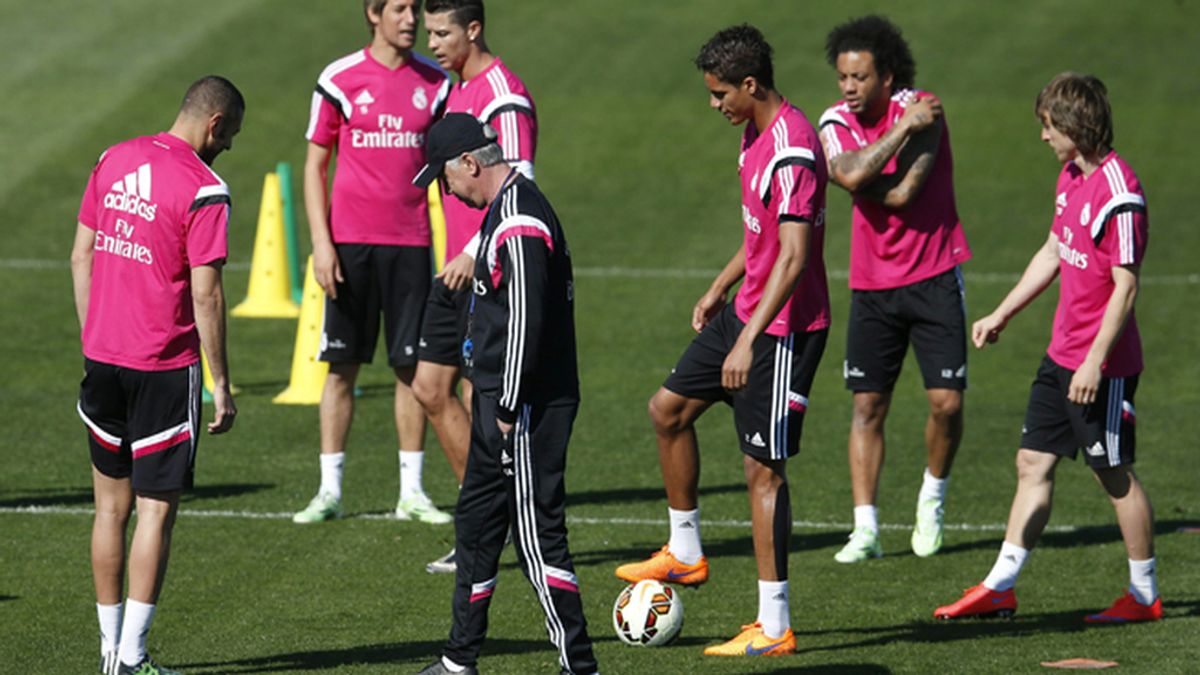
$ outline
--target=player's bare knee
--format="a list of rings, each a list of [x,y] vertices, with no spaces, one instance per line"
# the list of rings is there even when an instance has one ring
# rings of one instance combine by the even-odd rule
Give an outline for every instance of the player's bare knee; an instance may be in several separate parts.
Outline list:
[[[679,410],[664,399],[662,389],[650,398],[647,409],[648,413],[657,433],[669,435],[682,431],[682,417]]]
[[[1017,453],[1015,462],[1018,482],[1039,483],[1053,480],[1056,463],[1056,456],[1046,453],[1023,449]]]
[[[854,398],[852,421],[853,426],[860,429],[880,430],[883,426],[888,410],[888,399],[875,395],[860,395],[856,394]]]
[[[930,391],[928,395],[930,415],[936,419],[948,421],[961,416],[963,408],[963,399],[962,392],[950,390]]]
[[[427,414],[434,415],[440,413],[446,404],[447,392],[438,387],[435,381],[419,375],[412,380],[412,390],[415,398]]]

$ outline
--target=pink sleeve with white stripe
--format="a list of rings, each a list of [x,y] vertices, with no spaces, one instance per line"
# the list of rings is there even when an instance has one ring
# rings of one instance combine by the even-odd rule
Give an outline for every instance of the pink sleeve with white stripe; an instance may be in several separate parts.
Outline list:
[[[1140,265],[1144,256],[1148,240],[1148,221],[1145,210],[1140,209],[1122,211],[1109,217],[1109,222],[1105,224],[1105,232],[1099,245],[1100,249],[1109,259],[1112,266]]]
[[[780,196],[777,215],[781,218],[785,216],[791,216],[811,223],[815,223],[817,198],[820,187],[813,171],[804,166],[792,164],[776,170],[775,177],[774,194]]]
[[[329,147],[335,144],[342,121],[341,113],[332,103],[318,92],[314,92],[311,103],[309,127],[306,133],[307,140],[323,147]]]
[[[191,268],[224,260],[227,256],[227,227],[229,212],[229,203],[214,203],[202,207],[192,212],[192,217],[186,239],[187,259]]]

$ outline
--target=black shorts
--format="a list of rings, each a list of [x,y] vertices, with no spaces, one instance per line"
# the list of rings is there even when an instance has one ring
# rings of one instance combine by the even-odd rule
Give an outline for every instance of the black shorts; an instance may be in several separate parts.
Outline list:
[[[369,363],[373,360],[382,312],[389,366],[398,367],[414,365],[417,359],[417,348],[423,311],[431,280],[430,249],[426,247],[359,244],[337,244],[336,248],[344,280],[338,287],[338,297],[336,301],[326,297],[323,328],[319,358],[330,363]]]
[[[85,376],[82,380],[77,410],[87,427],[92,464],[103,474],[113,478],[131,478],[134,491],[155,493],[185,490],[192,487],[201,412],[201,367],[199,362],[187,367],[164,371],[141,371],[85,359]]]
[[[1032,386],[1022,434],[1021,447],[1050,453],[1073,459],[1082,448],[1089,467],[1104,468],[1133,464],[1135,460],[1136,422],[1134,398],[1139,379],[1137,375],[1120,378],[1102,378],[1094,404],[1086,405],[1073,404],[1066,398],[1074,372],[1055,363],[1049,356],[1044,356]]]
[[[797,454],[810,389],[827,340],[828,330],[806,333],[794,333],[781,337],[762,334],[754,341],[752,363],[746,387],[732,395],[720,385],[722,366],[745,324],[739,319],[731,302],[724,307],[690,344],[662,386],[684,397],[708,401],[723,401],[733,406],[736,428],[743,453],[761,459],[783,459]]]
[[[843,373],[847,389],[857,392],[891,392],[899,376],[910,340],[927,389],[965,390],[967,385],[967,360],[965,294],[960,267],[925,280],[897,288],[873,291],[853,290],[847,334],[847,347]]]
[[[441,279],[435,279],[426,302],[420,333],[418,356],[418,360],[459,367],[463,366],[462,347],[467,325],[470,296],[469,285],[458,291],[450,290]]]

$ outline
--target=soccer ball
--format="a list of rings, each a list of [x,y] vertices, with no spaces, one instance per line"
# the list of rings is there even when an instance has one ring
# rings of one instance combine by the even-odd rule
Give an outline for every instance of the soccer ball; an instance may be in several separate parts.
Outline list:
[[[659,646],[669,643],[678,635],[683,624],[684,610],[682,601],[674,589],[655,580],[644,580],[623,589],[617,599],[613,609],[613,624],[619,639],[626,644],[638,646]]]

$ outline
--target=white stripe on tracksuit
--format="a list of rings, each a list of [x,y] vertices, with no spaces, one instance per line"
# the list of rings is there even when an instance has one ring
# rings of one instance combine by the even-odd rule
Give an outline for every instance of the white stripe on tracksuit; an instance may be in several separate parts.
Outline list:
[[[1125,378],[1112,378],[1109,382],[1109,386],[1105,428],[1107,456],[1110,467],[1115,467],[1119,465],[1121,460],[1120,453],[1121,427],[1123,408]]]
[[[526,298],[524,256],[524,250],[519,236],[513,236],[507,240],[506,245],[509,254],[508,311],[509,310],[506,352],[501,394],[499,402],[502,407],[508,410],[515,410],[519,400],[521,375],[524,361],[526,318]],[[516,200],[512,198],[514,192],[509,192],[505,196],[502,206],[502,218],[516,216]]]
[[[514,487],[518,536],[516,540],[521,549],[530,582],[533,586],[544,611],[546,627],[551,642],[558,649],[561,665],[570,668],[566,648],[565,629],[550,594],[550,588],[546,578],[546,565],[538,536],[533,461],[531,447],[530,421],[531,409],[530,405],[522,405],[512,432],[515,470]]]
[[[789,435],[789,414],[788,397],[790,390],[793,357],[794,335],[789,333],[786,337],[778,337],[775,351],[772,396],[770,409],[771,423],[769,450],[771,459],[787,459]]]

